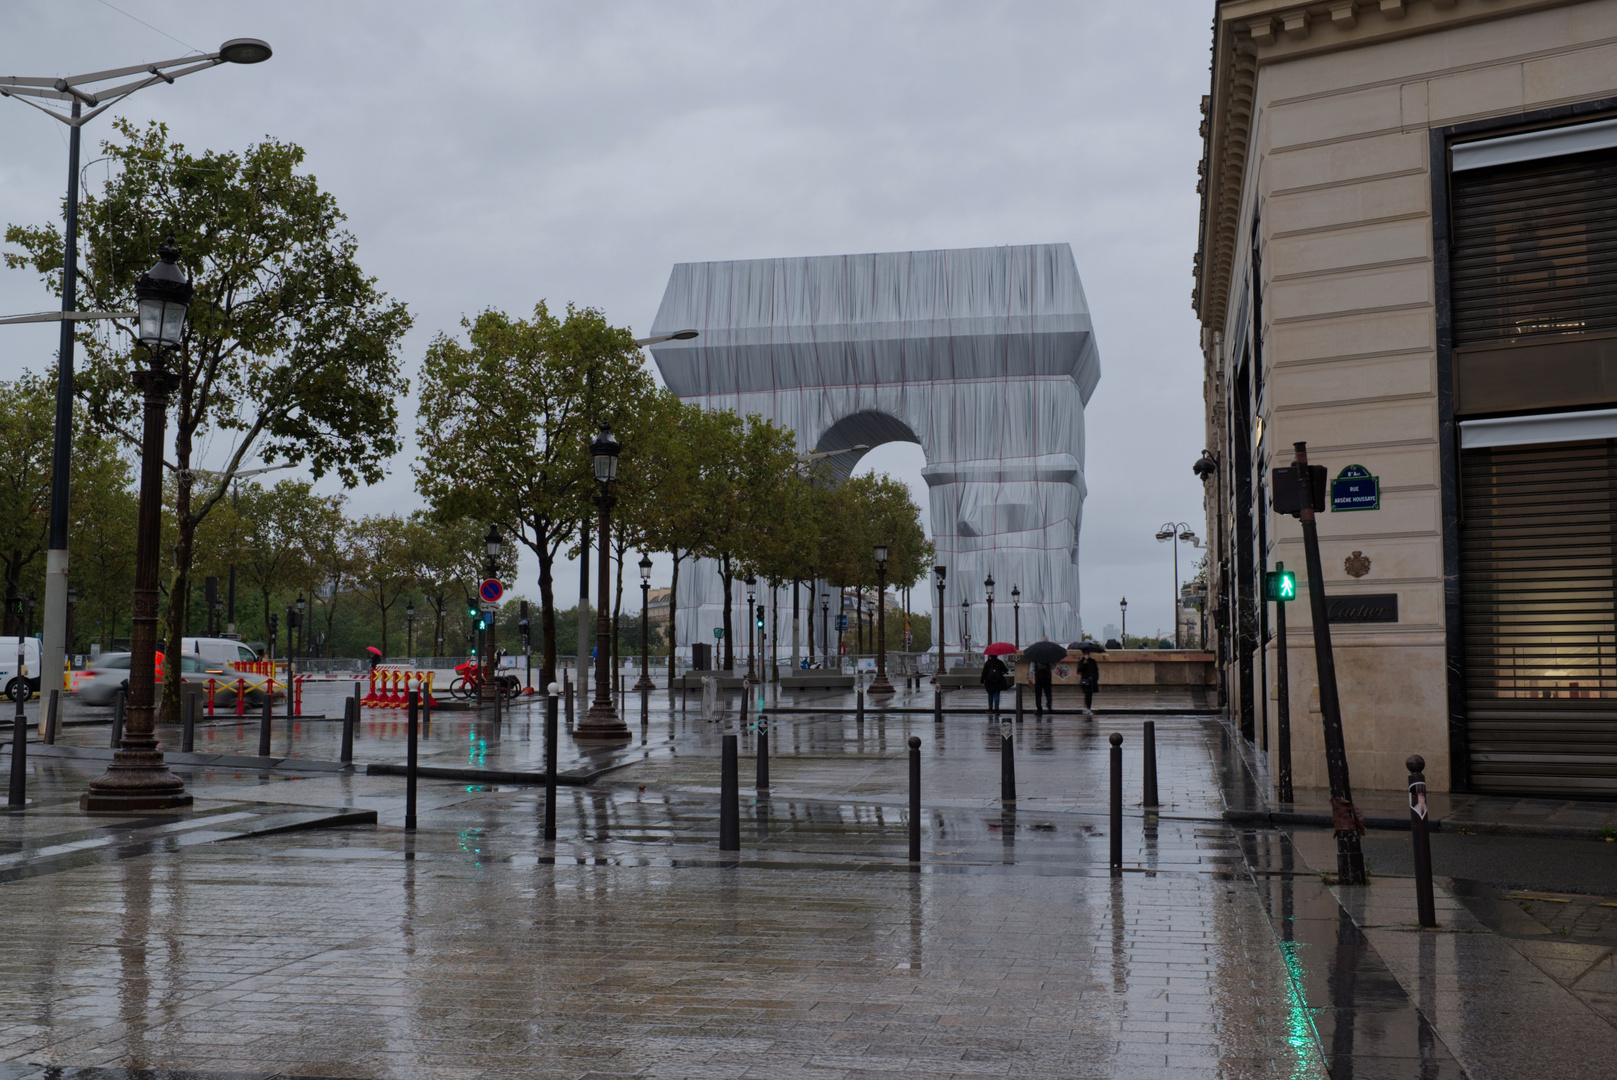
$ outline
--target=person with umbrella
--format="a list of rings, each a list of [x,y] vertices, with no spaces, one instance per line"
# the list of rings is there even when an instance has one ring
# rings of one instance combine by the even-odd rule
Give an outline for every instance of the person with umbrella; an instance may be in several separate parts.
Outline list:
[[[383,658],[382,650],[374,646],[369,646],[365,649],[370,655],[370,670],[374,671],[381,662]]]
[[[1084,654],[1077,667],[1081,689],[1084,694],[1084,710],[1087,715],[1092,715],[1092,700],[1094,693],[1098,690],[1099,672],[1098,663],[1094,658],[1093,652],[1104,651],[1097,643],[1086,641],[1081,646]]]
[[[1022,655],[1030,662],[1033,679],[1036,716],[1041,716],[1047,704],[1053,714],[1053,665],[1066,660],[1067,650],[1063,647],[1047,640],[1042,640],[1030,646]]]
[[[989,645],[985,650],[987,659],[982,669],[979,681],[987,692],[990,715],[997,715],[1000,710],[1000,693],[1012,683],[1008,670],[1001,657],[1015,652],[1015,647],[1009,643],[1000,642]]]

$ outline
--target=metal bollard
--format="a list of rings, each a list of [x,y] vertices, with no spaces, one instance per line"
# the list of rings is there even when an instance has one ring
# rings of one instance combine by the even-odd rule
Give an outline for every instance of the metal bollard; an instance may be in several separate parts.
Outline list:
[[[272,710],[272,696],[271,692],[266,692],[262,705],[258,749],[258,756],[267,758],[271,756]]]
[[[934,724],[943,724],[943,691],[941,686],[935,687],[934,702]]]
[[[1143,759],[1144,765],[1142,806],[1152,808],[1159,807],[1154,721],[1145,721],[1143,725]]]
[[[341,764],[350,765],[353,761],[353,748],[358,709],[357,701],[353,698],[347,698],[344,703],[344,710],[340,756]]]
[[[186,693],[183,698],[182,711],[182,730],[181,753],[190,753],[194,752],[195,715],[198,696],[194,693]]]
[[[1122,735],[1114,732],[1108,737],[1111,745],[1110,756],[1110,866],[1113,876],[1121,873],[1123,863],[1122,846],[1122,788],[1123,778]]]
[[[553,841],[556,837],[557,742],[558,736],[558,686],[553,681],[547,688],[545,723],[545,767],[544,840]]]
[[[646,686],[642,686],[640,690],[641,706],[640,710],[641,714],[641,724],[643,728],[649,726],[649,698],[650,688]]]
[[[503,704],[505,695],[503,686],[499,682],[497,674],[494,678],[494,721],[497,728],[503,723]]]
[[[122,687],[115,693],[113,711],[113,720],[110,743],[111,748],[115,750],[119,748],[122,740],[127,704],[127,689]]]
[[[1019,683],[1015,687],[1014,704],[1015,722],[1019,724],[1024,721],[1024,685]]]
[[[756,725],[756,791],[767,793],[770,787],[769,772],[769,739],[768,722],[765,715],[760,712]]]
[[[721,851],[740,851],[739,816],[738,745],[736,735],[730,734],[722,737],[721,796],[719,836],[719,847]]]
[[[909,756],[909,860],[913,863],[919,863],[921,856],[921,757],[920,753],[921,739],[913,735],[908,738]]]
[[[864,721],[865,711],[865,694],[864,689],[861,685],[856,692],[856,723],[862,725]]]
[[[17,679],[16,707],[13,724],[13,736],[8,793],[8,806],[17,807],[27,805],[26,790],[27,722],[25,712],[25,703],[30,693],[27,679],[20,674]]]
[[[568,676],[564,675],[565,714],[568,727],[570,731],[574,728],[575,707],[574,702],[574,688]]]
[[[1427,803],[1424,776],[1424,758],[1419,755],[1412,755],[1405,761],[1409,773],[1409,789],[1415,877],[1419,925],[1424,928],[1437,927],[1433,889]]]
[[[54,745],[57,737],[61,715],[60,690],[52,689],[50,696],[43,738],[45,745]]]
[[[418,711],[419,703],[417,690],[410,690],[407,699],[408,716],[405,826],[406,831],[416,831],[417,819]]]
[[[239,717],[245,717],[245,680],[238,677],[236,685],[236,715]]]
[[[431,738],[431,727],[433,699],[432,698],[430,680],[424,684],[418,681],[418,690],[420,694],[420,702],[422,722],[421,727],[421,738]]]
[[[1016,801],[1016,789],[1013,732],[1013,725],[1008,721],[1001,721],[1000,730],[1002,739],[1001,750],[1001,802],[1004,807],[1013,808]]]

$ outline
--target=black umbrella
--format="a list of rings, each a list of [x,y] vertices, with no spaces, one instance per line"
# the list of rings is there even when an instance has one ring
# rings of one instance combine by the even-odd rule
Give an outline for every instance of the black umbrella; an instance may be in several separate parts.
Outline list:
[[[1067,655],[1067,649],[1059,644],[1048,641],[1039,641],[1026,648],[1023,652],[1023,657],[1031,662],[1045,664],[1055,664],[1064,661]]]
[[[1073,643],[1068,647],[1088,653],[1092,652],[1105,653],[1107,650],[1102,644],[1093,640],[1087,640],[1080,642]]]

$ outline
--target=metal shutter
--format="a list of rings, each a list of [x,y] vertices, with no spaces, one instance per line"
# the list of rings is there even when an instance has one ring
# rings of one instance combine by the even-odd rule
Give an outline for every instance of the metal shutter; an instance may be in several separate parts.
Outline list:
[[[1458,349],[1549,341],[1569,335],[1617,335],[1617,150],[1609,149],[1452,174],[1452,243],[1451,280],[1454,344]]]
[[[1617,438],[1579,442],[1466,449],[1461,455],[1461,583],[1471,785],[1479,790],[1617,794],[1617,579]]]

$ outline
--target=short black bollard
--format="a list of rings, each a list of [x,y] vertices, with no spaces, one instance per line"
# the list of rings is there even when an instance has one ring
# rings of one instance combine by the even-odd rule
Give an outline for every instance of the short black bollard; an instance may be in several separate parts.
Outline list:
[[[1003,807],[1013,808],[1016,801],[1016,788],[1013,731],[1013,725],[1008,721],[1002,721],[1000,727],[1002,741],[1001,748],[1001,801]]]
[[[354,739],[358,708],[357,703],[353,698],[345,699],[341,741],[340,760],[343,765],[350,765],[353,761]]]
[[[1145,721],[1143,725],[1143,759],[1144,765],[1142,806],[1150,808],[1159,807],[1154,721]]]
[[[267,758],[271,756],[272,748],[271,740],[272,734],[272,704],[271,695],[266,691],[262,706],[258,750],[258,756]]]
[[[909,749],[909,820],[908,824],[909,842],[909,860],[913,863],[919,863],[921,856],[921,756],[920,752],[921,740],[918,736],[911,735],[907,740]]]
[[[740,851],[739,815],[738,744],[736,735],[723,735],[722,740],[721,789],[719,848],[723,851]]]
[[[649,726],[649,698],[650,688],[643,685],[640,690],[640,702],[641,724],[643,728]]]
[[[1437,927],[1433,892],[1428,814],[1424,776],[1424,758],[1419,755],[1411,755],[1406,762],[1409,773],[1409,793],[1418,915],[1419,925],[1424,928]]]
[[[194,693],[185,693],[183,698],[182,711],[182,729],[181,752],[190,753],[194,752],[195,716],[198,695]]]
[[[414,831],[417,826],[417,779],[418,757],[418,715],[419,704],[417,691],[409,690],[407,700],[408,712],[407,729],[406,798],[405,821],[404,828],[408,831]]]
[[[934,722],[937,724],[943,724],[943,691],[941,686],[935,687],[934,702]]]
[[[421,728],[421,737],[430,739],[431,735],[432,705],[431,695],[423,689],[420,693],[422,723]]]
[[[497,674],[494,678],[495,683],[494,690],[494,720],[497,727],[503,723],[503,704],[505,695],[503,686],[500,686]]]
[[[354,734],[356,739],[362,735],[361,721],[362,717],[362,684],[356,680],[353,686],[352,698],[354,710],[354,723],[355,729]]]
[[[756,725],[756,790],[766,794],[770,789],[769,769],[769,733],[768,722],[765,714],[760,713]]]
[[[47,746],[55,744],[60,723],[61,707],[60,696],[61,690],[53,689],[50,695],[46,720],[42,734],[43,741]]]
[[[564,673],[564,693],[566,722],[570,732],[574,727],[574,717],[575,713],[574,698],[574,688],[568,676]]]
[[[8,794],[8,806],[19,807],[26,805],[26,757],[27,721],[25,713],[25,703],[30,693],[28,680],[20,675],[15,681],[16,707],[15,711]]]
[[[545,775],[544,838],[547,842],[556,839],[556,791],[557,783],[558,695],[559,687],[553,681],[548,687],[546,699],[545,730]]]
[[[111,748],[115,750],[120,748],[123,734],[127,704],[127,689],[122,687],[115,693],[113,711],[113,721],[110,742]]]
[[[865,692],[862,686],[856,692],[856,722],[861,725],[863,724],[865,715]]]
[[[1024,721],[1024,685],[1019,683],[1015,687],[1014,705],[1015,713],[1015,721],[1019,724]]]
[[[1114,732],[1108,737],[1111,745],[1110,758],[1110,867],[1114,876],[1121,873],[1123,863],[1122,828],[1122,792],[1123,776],[1122,735]]]

